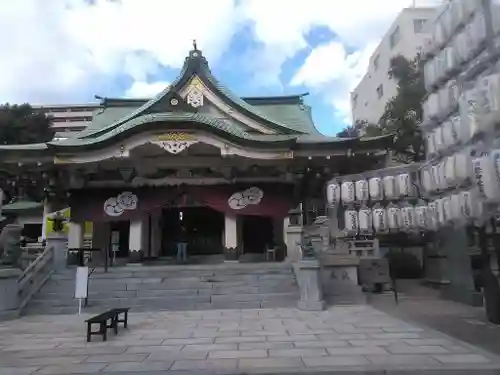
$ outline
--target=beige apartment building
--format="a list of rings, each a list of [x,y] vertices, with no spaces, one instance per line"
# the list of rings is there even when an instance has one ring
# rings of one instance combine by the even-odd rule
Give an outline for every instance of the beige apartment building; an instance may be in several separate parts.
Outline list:
[[[80,131],[84,130],[92,121],[93,112],[101,106],[101,104],[97,102],[93,103],[81,104],[68,104],[46,105],[32,106],[37,110],[43,111],[52,118],[52,126],[55,131],[54,139],[65,139],[70,138]]]
[[[370,58],[368,70],[358,85],[351,93],[351,106],[353,121],[364,120],[373,123],[377,123],[383,114],[387,102],[396,95],[397,85],[395,81],[389,78],[388,72],[390,65],[390,61],[394,56],[401,55],[412,59],[421,49],[425,40],[429,35],[427,33],[426,22],[434,17],[437,11],[437,7],[413,7],[404,9],[397,17]]]

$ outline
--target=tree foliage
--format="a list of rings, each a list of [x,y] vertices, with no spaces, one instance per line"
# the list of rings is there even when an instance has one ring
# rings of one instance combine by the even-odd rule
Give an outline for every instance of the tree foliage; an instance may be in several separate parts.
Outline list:
[[[397,82],[397,93],[392,99],[387,102],[384,113],[377,124],[369,123],[365,121],[358,121],[352,126],[347,127],[336,136],[342,137],[375,136],[389,134],[395,134],[395,144],[396,150],[403,154],[408,155],[411,161],[421,161],[424,157],[424,145],[419,125],[422,119],[422,108],[421,103],[426,93],[423,77],[423,65],[419,56],[412,60],[408,60],[402,56],[396,56],[391,61],[388,73],[389,77]]]
[[[412,161],[419,161],[425,158],[423,139],[419,125],[422,120],[422,101],[426,94],[423,76],[423,65],[419,56],[412,60],[408,60],[402,56],[396,56],[391,61],[391,67],[389,71],[389,76],[397,81],[398,84],[396,96],[391,99],[387,104],[384,113],[379,122],[379,126],[387,132],[396,134],[395,146],[397,151],[404,153],[410,153]]]
[[[36,111],[28,104],[16,105],[5,104],[0,106],[0,144],[9,145],[47,142],[53,139],[53,132],[50,126],[50,119],[45,113]]]
[[[34,110],[29,104],[15,105],[6,104],[0,106],[0,144],[5,145],[11,145],[49,142],[53,137],[53,132],[50,126],[52,121],[45,113]],[[5,194],[4,199],[8,201],[17,196],[21,196],[39,201],[43,196],[43,178],[41,172],[37,171],[28,171],[19,166],[15,169],[9,168],[9,171],[0,165],[0,188],[4,190]]]

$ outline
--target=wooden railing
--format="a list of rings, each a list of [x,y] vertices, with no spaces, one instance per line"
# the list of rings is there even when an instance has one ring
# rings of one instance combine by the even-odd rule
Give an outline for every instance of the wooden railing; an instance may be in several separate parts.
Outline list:
[[[43,252],[24,270],[18,281],[18,293],[20,302],[19,311],[22,311],[33,296],[37,292],[50,277],[53,271],[53,248],[47,246]]]

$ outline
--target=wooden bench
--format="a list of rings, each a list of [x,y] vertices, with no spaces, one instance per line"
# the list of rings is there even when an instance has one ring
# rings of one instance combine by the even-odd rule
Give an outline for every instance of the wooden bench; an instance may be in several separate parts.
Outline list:
[[[127,328],[128,322],[128,314],[129,308],[114,308],[86,320],[87,326],[87,342],[91,342],[91,335],[102,335],[103,341],[107,341],[107,329],[110,328],[114,329],[115,336],[118,332],[118,323],[124,323],[124,328]],[[99,331],[92,331],[92,324],[99,324]],[[124,317],[120,320],[120,314],[124,313]]]
[[[123,327],[126,328],[128,327],[128,313],[130,309],[131,308],[126,307],[122,308],[117,308],[113,309],[117,314],[116,319],[116,323],[123,323]],[[120,318],[120,314],[123,314],[123,318],[121,320]]]

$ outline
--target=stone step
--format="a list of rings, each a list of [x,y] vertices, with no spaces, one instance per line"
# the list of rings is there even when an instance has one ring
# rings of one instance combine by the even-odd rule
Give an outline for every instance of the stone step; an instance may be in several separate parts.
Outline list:
[[[181,291],[174,293],[163,295],[159,293],[149,293],[149,295],[127,294],[97,293],[95,294],[89,293],[89,300],[96,301],[119,301],[123,300],[146,301],[187,299],[200,300],[211,302],[218,302],[235,301],[240,302],[261,300],[266,301],[290,298],[295,298],[298,294],[296,290],[288,290],[286,291],[275,291],[267,293],[256,293],[244,294],[240,293],[230,294],[217,294],[199,293],[196,291]],[[74,299],[72,294],[65,294],[49,293],[35,296],[32,300],[33,303],[43,305],[58,304],[56,305],[73,303]]]
[[[140,266],[111,268],[107,274],[100,268],[91,274],[89,281],[89,306],[84,310],[93,309],[97,312],[113,307],[126,306],[138,311],[204,309],[230,309],[295,306],[299,296],[297,284],[291,266],[287,264],[263,263],[265,264],[232,264],[193,266]],[[75,268],[53,275],[27,307],[24,313],[73,313],[77,312],[78,302],[74,298]]]
[[[92,274],[92,277],[101,279],[146,278],[170,278],[195,277],[206,278],[216,276],[226,279],[231,279],[231,276],[239,277],[245,275],[253,276],[260,275],[265,275],[268,277],[273,277],[270,275],[289,275],[293,273],[291,265],[284,263],[280,264],[268,263],[259,263],[257,264],[230,264],[194,266],[155,266],[131,267],[127,266],[123,267],[115,267],[109,268],[107,273],[100,267],[95,269]],[[71,268],[59,274],[54,275],[54,279],[64,280],[74,278],[75,268]]]
[[[159,304],[155,306],[147,305],[136,305],[131,307],[131,312],[143,312],[167,310],[184,310],[235,309],[279,308],[294,307],[297,305],[297,297],[293,298],[276,300],[272,301],[222,302],[210,303],[199,303],[193,304],[189,303],[172,305],[167,304],[163,305]],[[76,314],[78,311],[78,301],[72,300],[73,304],[69,304],[64,306],[55,306],[51,305],[42,307],[30,304],[24,312],[25,315],[44,314],[48,315],[57,314]],[[97,314],[117,306],[111,303],[91,304],[87,307],[82,307],[82,313],[93,313]]]
[[[229,308],[244,308],[241,306],[246,306],[250,308],[292,306],[296,302],[298,297],[296,293],[277,293],[273,294],[257,294],[230,296],[178,296],[167,298],[156,297],[120,298],[89,298],[89,303],[90,307],[99,307],[103,310],[114,307],[128,307],[132,308],[140,306],[147,306],[152,310],[164,309],[181,310],[198,308],[203,305],[206,308],[214,308],[218,309]],[[41,310],[45,312],[47,308],[62,308],[78,306],[78,300],[71,298],[69,299],[39,300],[32,300],[29,307],[33,310]]]

